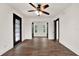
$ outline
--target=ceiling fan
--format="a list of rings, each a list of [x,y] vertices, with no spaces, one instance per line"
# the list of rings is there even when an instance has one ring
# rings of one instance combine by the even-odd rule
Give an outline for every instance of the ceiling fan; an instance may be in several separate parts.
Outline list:
[[[45,11],[44,10],[50,6],[47,4],[42,6],[42,4],[38,4],[37,8],[34,4],[30,3],[29,3],[31,6],[35,8],[35,10],[30,10],[27,12],[36,12],[36,13],[39,17],[42,13],[43,14],[49,15],[49,13]]]

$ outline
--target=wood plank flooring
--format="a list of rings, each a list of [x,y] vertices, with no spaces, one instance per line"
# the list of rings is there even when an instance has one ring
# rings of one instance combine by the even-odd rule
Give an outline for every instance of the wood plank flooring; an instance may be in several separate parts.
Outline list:
[[[78,56],[76,54],[71,51],[67,48],[63,46],[63,45],[56,41],[49,40],[46,38],[35,38],[31,40],[26,40],[24,41],[20,44],[19,44],[14,48],[10,50],[1,56]]]

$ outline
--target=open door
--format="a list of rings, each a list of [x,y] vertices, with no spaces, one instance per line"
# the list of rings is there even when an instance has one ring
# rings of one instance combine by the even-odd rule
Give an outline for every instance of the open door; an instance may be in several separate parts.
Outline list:
[[[59,41],[59,18],[55,20],[54,21],[54,39],[55,41]]]
[[[15,14],[13,14],[13,38],[14,48],[15,46],[16,45],[22,41],[21,37],[22,39],[21,27],[22,29],[21,18],[22,17],[20,17]]]

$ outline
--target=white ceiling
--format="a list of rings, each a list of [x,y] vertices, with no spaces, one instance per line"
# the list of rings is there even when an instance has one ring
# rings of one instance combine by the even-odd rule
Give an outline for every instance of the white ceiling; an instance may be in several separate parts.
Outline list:
[[[47,3],[45,4],[49,4],[49,7],[45,10],[50,13],[50,15],[46,15],[44,14],[40,16],[54,16],[58,14],[59,13],[60,13],[66,8],[72,4],[64,3]],[[38,16],[33,12],[26,12],[29,10],[33,10],[34,8],[30,5],[28,4],[30,3],[13,3],[9,4],[9,5],[22,13],[26,16]],[[33,4],[37,6],[37,4],[35,3]],[[46,3],[41,3],[44,4]]]

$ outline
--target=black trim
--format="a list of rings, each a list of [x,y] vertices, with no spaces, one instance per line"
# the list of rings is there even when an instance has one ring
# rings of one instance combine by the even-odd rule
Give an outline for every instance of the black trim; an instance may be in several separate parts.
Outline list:
[[[54,20],[54,41],[56,41],[56,20]]]
[[[60,20],[58,20],[58,42],[60,38]],[[59,19],[59,18],[58,17],[58,19]]]
[[[21,42],[22,42],[22,21],[21,17],[20,17],[13,13],[13,44],[15,48],[15,44],[16,45]],[[17,18],[20,22],[20,41],[19,39],[16,43],[15,38],[15,28],[16,30],[15,25],[15,21]]]
[[[34,32],[33,34],[34,27],[34,23],[32,21],[32,40],[34,37]]]
[[[47,23],[47,39],[48,37],[48,21]]]
[[[55,21],[54,19],[54,41],[56,41],[57,39],[57,30],[56,32],[57,28],[56,25],[57,27],[57,22],[58,20],[58,42],[59,40],[60,33],[59,35],[60,32],[59,27],[60,29],[59,25],[60,27],[59,22],[60,24],[59,19],[58,17]]]

